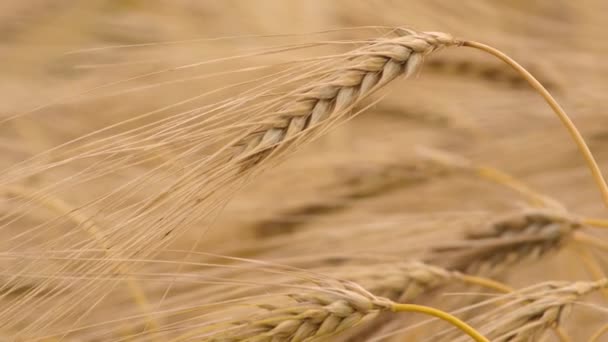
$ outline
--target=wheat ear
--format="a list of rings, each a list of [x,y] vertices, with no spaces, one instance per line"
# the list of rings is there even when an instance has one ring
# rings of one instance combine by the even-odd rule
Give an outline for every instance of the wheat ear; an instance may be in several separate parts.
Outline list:
[[[561,248],[565,242],[572,238],[572,234],[583,226],[580,222],[562,213],[543,210],[533,210],[507,216],[497,220],[482,230],[468,233],[464,240],[448,243],[444,246],[433,248],[429,261],[435,261],[447,268],[472,274],[496,274],[526,259],[536,259],[550,252]]]
[[[546,283],[534,285],[530,288],[521,290],[492,300],[492,302],[506,300],[505,304],[480,316],[476,321],[488,323],[481,324],[480,330],[495,342],[513,342],[536,341],[540,339],[549,328],[558,326],[565,318],[569,310],[581,297],[606,287],[608,283],[607,278],[592,282],[558,283]]]
[[[236,157],[244,163],[245,168],[260,162],[280,145],[283,145],[306,131],[319,128],[320,124],[334,120],[346,111],[350,111],[359,103],[370,95],[398,77],[403,75],[407,77],[415,74],[421,67],[425,56],[443,47],[460,45],[461,43],[448,34],[431,32],[418,32],[410,30],[398,30],[403,35],[397,38],[380,40],[355,53],[340,71],[302,89],[293,94],[293,100],[286,106],[278,111],[283,114],[273,119],[270,123],[250,133],[234,145],[240,149]]]
[[[326,216],[343,211],[361,200],[383,195],[400,189],[421,184],[439,176],[446,174],[449,170],[441,165],[424,161],[414,160],[416,161],[398,162],[383,165],[340,178],[337,183],[332,185],[328,191],[337,194],[328,197],[319,197],[308,203],[288,209],[279,213],[274,217],[256,222],[252,227],[258,236],[267,237],[282,234],[291,233],[303,224],[309,223],[319,217]]]
[[[325,120],[331,119],[333,113],[346,109],[352,109],[354,105],[377,89],[403,74],[410,76],[421,66],[424,56],[441,47],[450,46],[462,46],[474,48],[490,54],[505,62],[523,77],[547,102],[567,129],[584,157],[601,192],[604,202],[608,207],[608,186],[597,163],[579,131],[563,109],[540,82],[523,67],[499,50],[481,43],[472,41],[459,41],[443,33],[420,33],[409,30],[402,30],[407,33],[408,42],[392,42],[397,46],[391,46],[395,54],[387,54],[384,46],[379,46],[384,49],[373,51],[378,48],[372,44],[369,51],[378,53],[375,61],[369,56],[359,61],[363,64],[359,68],[348,69],[341,76],[332,76],[325,81],[330,84],[310,87],[303,97],[294,99],[296,106],[285,107],[283,116],[269,126],[250,134],[236,145],[241,147],[239,159],[247,160],[249,164],[257,164],[283,141],[287,140]]]
[[[474,340],[480,342],[489,341],[470,326],[451,315],[436,309],[419,305],[409,304],[398,304],[384,298],[375,296],[364,289],[356,283],[336,280],[326,281],[318,287],[296,293],[289,293],[281,296],[288,301],[283,305],[278,305],[279,301],[274,301],[255,305],[258,312],[233,321],[222,329],[214,329],[219,323],[205,327],[199,332],[191,332],[177,339],[196,336],[200,333],[207,334],[200,336],[204,341],[213,342],[234,342],[238,341],[257,342],[287,341],[294,342],[324,340],[357,326],[383,312],[402,312],[419,313],[432,316],[448,322],[468,335]]]

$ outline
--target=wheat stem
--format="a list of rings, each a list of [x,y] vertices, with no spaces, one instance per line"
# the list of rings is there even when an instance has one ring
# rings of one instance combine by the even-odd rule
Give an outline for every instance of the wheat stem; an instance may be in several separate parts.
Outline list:
[[[490,54],[498,58],[513,68],[542,96],[562,122],[575,142],[586,161],[586,162],[601,193],[604,203],[608,208],[608,186],[597,163],[579,131],[563,109],[541,83],[524,68],[514,60],[497,49],[481,43],[473,41],[464,41],[462,46],[474,48]]]
[[[489,340],[472,327],[454,316],[446,312],[433,308],[421,305],[411,304],[398,304],[394,303],[391,308],[391,311],[396,312],[412,312],[419,313],[435,317],[449,323],[468,335],[476,342],[489,342]]]
[[[605,324],[595,333],[591,336],[588,342],[595,342],[600,341],[600,338],[605,334],[608,332],[608,323],[606,324]]]
[[[599,228],[608,228],[608,220],[606,219],[586,218],[581,221],[585,224]]]
[[[503,283],[484,277],[469,275],[465,275],[463,274],[459,276],[463,281],[472,285],[475,285],[494,290],[498,292],[507,293],[513,292],[514,289]]]
[[[572,342],[571,338],[568,335],[564,329],[558,326],[559,327],[554,328],[555,335],[556,335],[561,342]]]
[[[574,235],[574,239],[579,242],[598,248],[605,251],[608,251],[608,243],[605,242],[599,239],[586,234],[580,232],[576,232]]]
[[[580,246],[576,246],[576,251],[579,256],[588,272],[590,273],[594,280],[598,281],[602,279],[606,279],[606,276],[603,271],[601,266],[589,251],[589,250]],[[604,288],[599,289],[604,297],[604,298],[608,300],[608,289]]]
[[[480,177],[510,188],[524,196],[534,207],[547,207],[549,201],[548,201],[546,197],[536,192],[512,176],[506,173],[494,168],[486,166],[479,166],[476,171]]]
[[[490,166],[484,165],[478,165],[471,161],[461,156],[451,153],[433,148],[424,147],[418,149],[418,153],[424,157],[442,165],[466,170],[485,180],[495,183],[508,188],[523,196],[528,201],[531,206],[538,208],[547,208],[564,209],[563,205],[555,200],[536,191],[523,182],[519,180],[515,177],[505,172]]]

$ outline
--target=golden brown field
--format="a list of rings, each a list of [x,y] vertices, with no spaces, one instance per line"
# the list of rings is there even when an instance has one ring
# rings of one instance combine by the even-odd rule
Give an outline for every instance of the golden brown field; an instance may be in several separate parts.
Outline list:
[[[608,116],[605,103],[608,86],[607,2],[599,0],[560,1],[340,0],[85,0],[4,0],[0,2],[0,330],[0,341],[269,341],[608,341],[608,233],[608,192],[566,127],[526,78],[498,58],[475,48],[474,40],[495,47],[517,61],[551,93],[580,132],[601,170],[608,170]]]

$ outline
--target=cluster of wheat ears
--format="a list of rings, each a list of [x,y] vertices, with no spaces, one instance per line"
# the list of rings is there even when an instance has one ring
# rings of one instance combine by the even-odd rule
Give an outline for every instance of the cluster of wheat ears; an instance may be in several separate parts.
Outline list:
[[[607,309],[585,301],[585,297],[608,292],[608,282],[595,256],[608,248],[595,232],[608,226],[608,221],[576,215],[555,199],[537,192],[508,174],[448,152],[424,147],[407,162],[396,161],[360,175],[342,177],[343,186],[332,190],[330,195],[277,214],[247,227],[249,235],[226,241],[212,253],[200,249],[208,230],[217,230],[214,219],[240,189],[301,147],[383,101],[380,95],[401,79],[416,75],[435,51],[450,48],[472,48],[502,60],[546,100],[573,138],[590,169],[608,207],[608,188],[590,150],[566,113],[543,86],[524,68],[493,47],[438,32],[419,32],[411,29],[374,27],[377,37],[354,41],[321,41],[268,48],[234,57],[221,58],[138,75],[111,85],[195,68],[289,52],[298,53],[319,46],[348,46],[350,51],[207,73],[199,79],[250,74],[249,78],[135,116],[68,141],[7,167],[0,175],[1,212],[0,229],[0,340],[33,341],[321,341],[375,341],[397,339],[441,341],[536,341],[551,335],[569,342],[567,323],[573,307],[588,307],[599,315]],[[355,201],[374,196],[375,192],[449,177],[480,179],[514,190],[527,204],[522,210],[500,217],[484,213],[401,216],[376,222],[369,217],[307,229],[302,227],[328,213],[338,214]],[[594,280],[573,282],[547,280],[518,290],[505,284],[505,276],[520,266],[548,257],[565,248],[574,248],[581,264],[588,268]],[[200,238],[190,250],[175,248],[170,244],[194,228]],[[74,99],[63,99],[2,120],[3,126]],[[608,326],[592,333],[591,341],[600,341]],[[36,183],[41,174],[52,181]],[[87,92],[102,91],[109,84]]]

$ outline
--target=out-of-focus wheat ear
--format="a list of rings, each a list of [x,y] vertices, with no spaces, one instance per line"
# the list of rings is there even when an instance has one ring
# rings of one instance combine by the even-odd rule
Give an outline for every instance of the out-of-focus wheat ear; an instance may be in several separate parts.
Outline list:
[[[486,278],[466,274],[441,268],[427,263],[414,261],[394,263],[361,265],[336,270],[337,275],[343,278],[354,281],[362,286],[375,295],[387,298],[391,300],[410,303],[415,300],[422,294],[427,293],[439,287],[457,282],[473,286],[478,286],[496,291],[500,293],[513,291],[511,288],[499,282]]]
[[[562,211],[566,214],[566,208],[559,202],[547,196],[545,196],[533,190],[528,186],[514,177],[499,170],[491,167],[475,165],[473,162],[461,157],[446,152],[428,148],[420,148],[418,152],[429,158],[442,164],[452,165],[467,170],[472,170],[481,177],[508,187],[513,189],[528,199],[531,204],[539,207]],[[579,246],[575,246],[577,253],[590,274],[597,280],[607,278],[592,254],[586,249]],[[601,226],[608,221],[597,219],[580,219],[581,224],[590,225]],[[608,289],[601,289],[603,296],[608,299]]]
[[[516,71],[542,96],[558,117],[573,139],[584,158],[590,170],[602,197],[604,203],[608,208],[608,186],[600,169],[584,139],[565,111],[540,82],[523,67],[508,56],[502,52],[490,46],[474,41],[463,41],[462,46],[480,50],[492,55],[501,60],[510,66]]]
[[[7,194],[20,197],[26,200],[35,202],[63,216],[74,223],[78,228],[82,230],[94,240],[106,253],[119,259],[122,259],[119,252],[111,250],[105,241],[101,231],[93,220],[82,213],[68,203],[58,198],[39,193],[27,188],[14,186],[0,188]],[[128,288],[135,302],[140,308],[144,314],[149,314],[151,309],[149,302],[141,285],[133,277],[127,276],[130,272],[124,263],[118,263],[117,268],[117,273],[125,276]],[[159,326],[155,319],[150,316],[148,322],[151,328],[158,328]]]
[[[504,272],[514,265],[525,260],[536,260],[550,252],[558,250],[571,239],[574,232],[584,226],[575,219],[562,213],[543,210],[533,210],[510,215],[495,221],[477,231],[467,233],[463,240],[450,242],[432,249],[429,260],[449,269],[460,271],[469,274],[495,275]]]
[[[354,205],[358,201],[384,195],[397,190],[421,184],[442,176],[449,172],[449,169],[438,164],[419,160],[412,161],[396,162],[380,165],[360,171],[355,168],[355,172],[341,177],[336,183],[329,186],[327,190],[328,196],[320,196],[310,202],[288,209],[273,216],[255,223],[252,228],[258,237],[265,237],[291,233],[302,225],[312,222],[317,218],[340,212]]]
[[[400,30],[401,36],[396,38],[379,40],[354,54],[346,61],[342,70],[302,89],[293,95],[293,100],[278,112],[281,112],[272,122],[253,131],[233,145],[237,148],[235,158],[241,162],[244,170],[259,163],[279,147],[283,148],[293,140],[307,132],[321,129],[324,123],[333,121],[347,114],[364,99],[400,76],[408,77],[417,73],[427,55],[443,47],[461,45],[460,41],[445,33],[427,32],[419,32],[408,30]]]
[[[583,297],[608,286],[608,279],[604,279],[593,282],[580,282],[570,283],[566,282],[537,284],[527,289],[523,289],[514,293],[493,299],[492,302],[505,302],[497,308],[483,314],[472,320],[480,324],[480,331],[493,341],[502,342],[523,341],[537,341],[541,339],[548,329],[558,327],[566,318],[573,305]],[[458,342],[465,341],[459,337]]]

